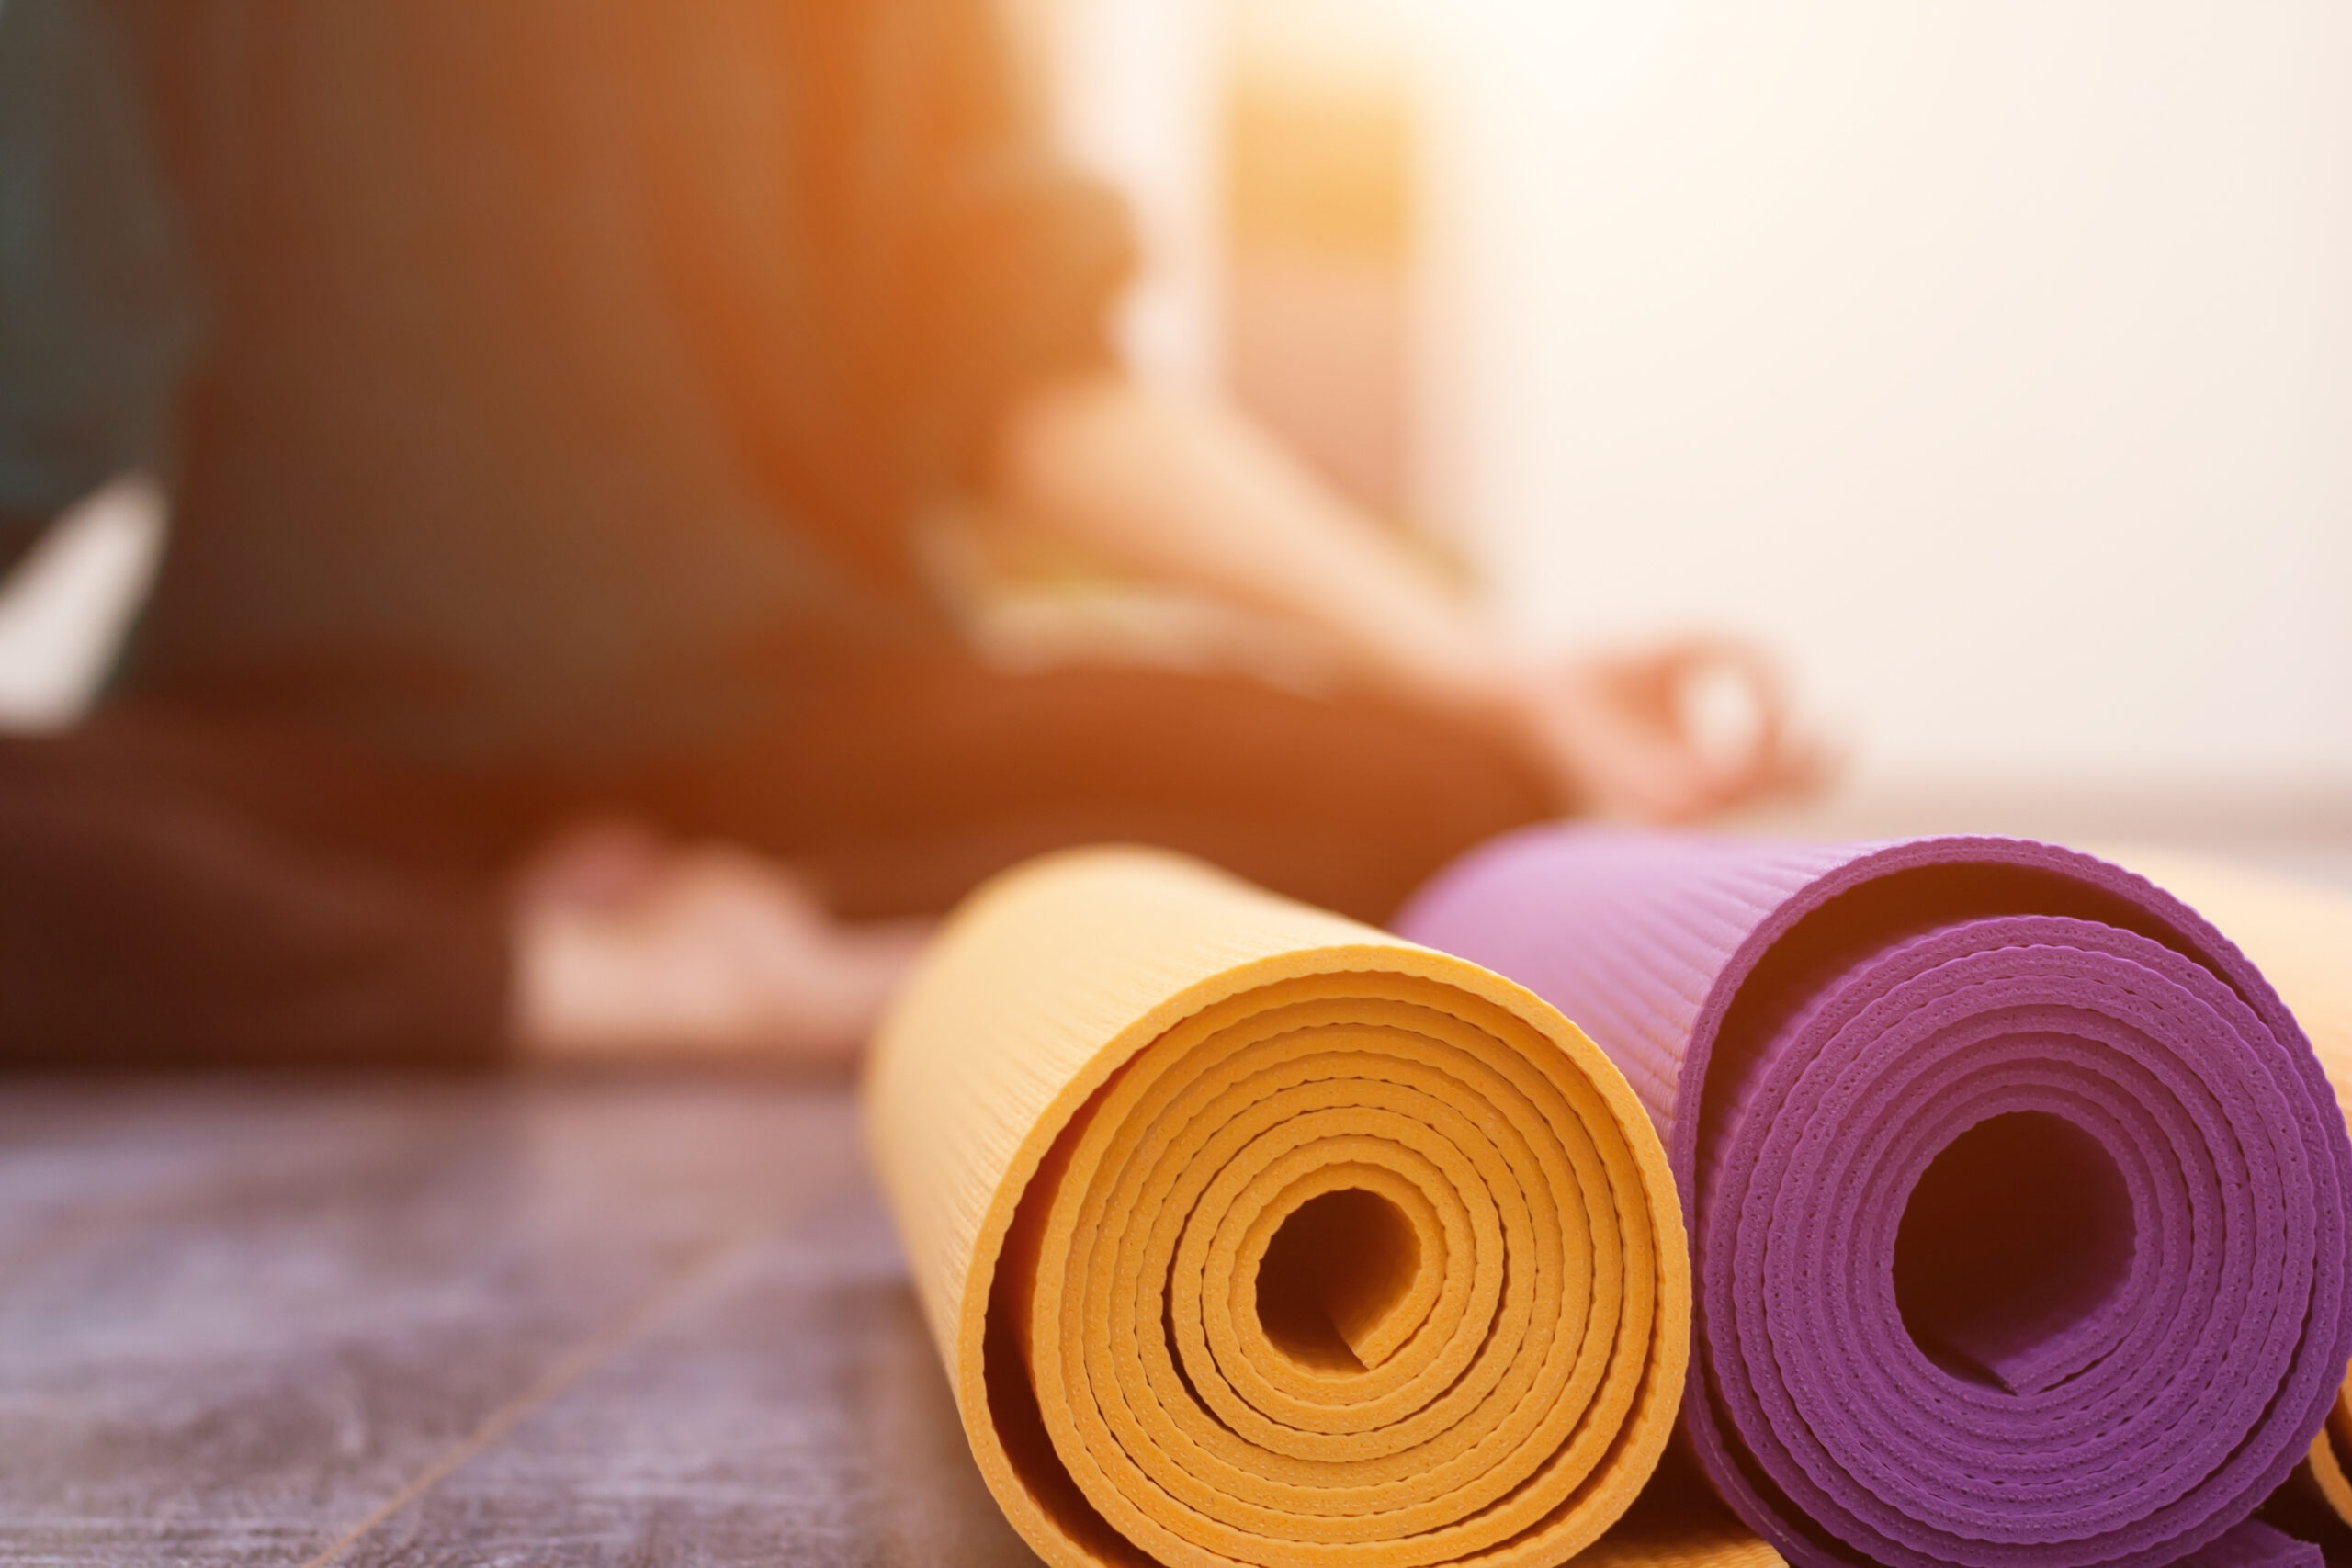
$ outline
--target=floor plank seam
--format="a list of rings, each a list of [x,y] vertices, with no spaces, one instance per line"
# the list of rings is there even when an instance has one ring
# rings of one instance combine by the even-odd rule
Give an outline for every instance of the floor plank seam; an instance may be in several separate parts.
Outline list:
[[[469,1434],[438,1454],[404,1484],[322,1551],[302,1562],[298,1568],[328,1568],[390,1518],[420,1500],[469,1461],[492,1448],[529,1416],[549,1404],[709,1280],[725,1263],[752,1248],[768,1235],[764,1230],[734,1235],[712,1245],[669,1281],[570,1350],[524,1389],[491,1411]]]

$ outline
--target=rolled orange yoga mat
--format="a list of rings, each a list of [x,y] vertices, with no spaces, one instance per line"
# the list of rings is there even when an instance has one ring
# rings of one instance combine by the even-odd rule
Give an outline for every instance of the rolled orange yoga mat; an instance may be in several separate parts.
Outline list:
[[[1660,1142],[1626,1082],[1582,1033],[1527,991],[1482,969],[1155,852],[1096,851],[1053,857],[1000,878],[955,915],[880,1031],[864,1089],[868,1141],[979,1469],[1013,1525],[1050,1563],[1364,1565],[1556,1564],[1587,1547],[1623,1515],[1660,1459],[1681,1391],[1690,1337],[1689,1260]],[[1736,1525],[1668,1519],[1586,1559],[1629,1564],[1770,1561]]]
[[[2333,1087],[2339,1110],[2352,1116],[2352,896],[2223,861],[2162,849],[2124,847],[2109,852],[2111,858],[2165,886],[2213,923],[2257,965],[2296,1017]],[[2352,1382],[2340,1390],[2308,1458],[2310,1483],[2338,1517],[2352,1524]]]
[[[1694,1245],[1696,1343],[1684,1427],[1713,1486],[1778,1551],[1807,1568],[2151,1568],[2317,1562],[2318,1551],[2248,1517],[2312,1449],[2352,1357],[2352,1144],[2312,1050],[2271,985],[2209,920],[2144,879],[2092,857],[2015,840],[1939,839],[1847,846],[1774,845],[1695,836],[1547,828],[1509,837],[1467,856],[1417,896],[1399,930],[1520,979],[1577,1020],[1626,1072],[1667,1139]]]

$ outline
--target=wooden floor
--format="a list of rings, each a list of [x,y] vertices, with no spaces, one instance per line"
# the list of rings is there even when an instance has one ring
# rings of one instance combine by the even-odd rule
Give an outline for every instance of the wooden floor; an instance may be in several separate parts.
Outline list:
[[[859,1150],[847,1092],[753,1081],[514,1079],[466,1083],[164,1081],[0,1086],[0,1562],[54,1564],[965,1564],[1034,1563],[979,1483]]]
[[[608,1564],[637,1567],[1035,1564],[979,1482],[860,1151],[847,1090],[753,1080],[514,1077],[461,1082],[205,1079],[0,1083],[0,1564],[324,1568]],[[1655,1487],[1625,1528],[1679,1529],[1712,1506],[1687,1479],[1679,1492]],[[2307,1508],[2290,1528],[2327,1546],[2331,1568],[2352,1568],[2352,1538]]]

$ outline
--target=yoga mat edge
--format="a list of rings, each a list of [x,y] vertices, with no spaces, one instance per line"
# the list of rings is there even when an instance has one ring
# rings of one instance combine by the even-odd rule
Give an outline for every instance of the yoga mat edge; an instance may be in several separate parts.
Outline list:
[[[1181,1030],[1230,1013],[1246,1022],[1260,992],[1295,1010],[1363,981],[1381,1007],[1429,1007],[1430,998],[1461,998],[1455,1011],[1541,1038],[1595,1098],[1639,1190],[1613,1201],[1643,1222],[1623,1242],[1655,1270],[1626,1301],[1653,1301],[1638,1374],[1608,1373],[1601,1385],[1623,1404],[1621,1429],[1583,1435],[1577,1490],[1524,1534],[1486,1544],[1477,1562],[1556,1562],[1591,1543],[1631,1503],[1669,1438],[1689,1347],[1689,1260],[1664,1154],[1633,1091],[1589,1040],[1523,987],[1462,962],[1329,914],[1278,898],[1170,854],[1116,849],[1066,852],[1014,870],[973,896],[952,919],[880,1030],[863,1089],[867,1142],[979,1468],[1010,1521],[1056,1565],[1153,1560],[1120,1531],[1148,1534],[1160,1559],[1204,1563],[1236,1560],[1193,1540],[1245,1538],[1192,1512],[1226,1506],[1213,1489],[1184,1507],[1130,1505],[1102,1472],[1041,1480],[1035,1431],[1007,1433],[1005,1371],[1008,1301],[1023,1333],[1021,1354],[1063,1427],[1102,1395],[1069,1396],[1059,1367],[1093,1365],[1057,1358],[1033,1325],[1066,1306],[1076,1332],[1096,1333],[1102,1313],[1062,1293],[1094,1289],[1084,1268],[1006,1281],[1046,1250],[1092,1245],[1058,1216],[1076,1168],[1102,1139],[1105,1110],[1145,1080],[1125,1070]],[[1338,1517],[1300,1523],[1301,1541],[1277,1541],[1253,1561],[1332,1564],[1391,1561],[1374,1526]],[[1457,1523],[1410,1537],[1395,1560],[1451,1561],[1411,1555],[1513,1506],[1506,1495]],[[1681,1556],[1670,1539],[1640,1562],[1758,1561],[1744,1544],[1717,1554],[1721,1528],[1704,1550]],[[1057,1231],[1023,1219],[1023,1201],[1044,1171]],[[1377,1433],[1311,1439],[1326,1446],[1377,1446]],[[1442,1496],[1400,1507],[1400,1519],[1450,1506]],[[1069,1499],[1082,1491],[1096,1517],[1076,1517]],[[1476,1484],[1476,1453],[1451,1461]],[[1058,1429],[1048,1451],[1068,1470]],[[1262,1500],[1238,1495],[1229,1506],[1246,1512]],[[1382,1483],[1404,1495],[1418,1481]]]
[[[2106,1563],[2158,1568],[2219,1538],[2262,1500],[2301,1457],[2325,1413],[2352,1343],[2343,1239],[2352,1158],[2317,1063],[2276,992],[2211,924],[2143,878],[2083,854],[2022,840],[1964,837],[1820,847],[1572,827],[1530,829],[1474,851],[1415,896],[1398,930],[1518,977],[1577,1019],[1626,1073],[1665,1134],[1696,1252],[1698,1348],[1684,1428],[1725,1500],[1793,1562]],[[2077,1502],[2044,1543],[2031,1540],[2044,1513],[1965,1501],[2004,1462],[1986,1450],[1961,1471],[1923,1480],[1871,1446],[1893,1389],[1933,1382],[1898,1322],[1869,1386],[1804,1348],[1814,1332],[1804,1313],[1763,1316],[1755,1266],[1781,1236],[1848,1235],[1808,1209],[1744,1208],[1752,1180],[1847,1179],[1839,1159],[1880,1158],[1883,1140],[1845,1156],[1822,1131],[1849,1125],[1822,1100],[1775,1136],[1774,1099],[1895,1074],[1836,1031],[1860,1026],[1843,998],[1906,996],[1921,1010],[1964,979],[1984,995],[2041,996],[2064,1015],[2047,1027],[2113,1032],[2109,1012],[2146,1007],[2193,1061],[2199,1096],[2244,1097],[2214,1042],[2243,1037],[2261,1067],[2244,1093],[2269,1097],[2294,1129],[2259,1148],[2254,1201],[2283,1202],[2280,1181],[2305,1182],[2307,1236],[2283,1243],[2281,1289],[2310,1280],[2309,1332],[2267,1343],[2278,1390],[2199,1489],[2195,1455],[2165,1449],[2183,1480],[2170,1504]],[[2013,1366],[2016,1400],[2056,1400],[2030,1357]],[[2211,1149],[2226,1165],[2241,1136],[2271,1137],[2249,1108]],[[2122,1378],[2127,1363],[2093,1358],[2075,1395]],[[2011,1052],[2010,1076],[2030,1078],[2047,1066],[1989,1037],[1980,1051]],[[2238,1247],[2269,1247],[2250,1210],[2237,1221]],[[2067,1332],[2097,1338],[2116,1316],[2102,1306]],[[1900,1211],[1851,1220],[1879,1225],[1891,1260]],[[1732,1385],[1738,1423],[1724,1412],[1718,1376],[1751,1366]],[[1858,1290],[1891,1316],[1894,1288],[1863,1280]],[[1817,1291],[1784,1262],[1771,1288]],[[2014,1479],[2026,1492],[2060,1483],[2030,1469]],[[2077,1090],[2046,1084],[2031,1091],[2056,1104]],[[1816,1059],[1847,1077],[1806,1079]],[[1708,1192],[1729,1192],[1720,1228]],[[1939,1145],[1907,1166],[1917,1181]],[[1946,1414],[1955,1434],[1978,1417]],[[2022,973],[2048,972],[2036,994]]]

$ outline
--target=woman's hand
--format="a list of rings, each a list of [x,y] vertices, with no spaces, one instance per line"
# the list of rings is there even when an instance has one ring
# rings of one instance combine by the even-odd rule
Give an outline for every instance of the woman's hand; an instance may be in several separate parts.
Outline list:
[[[1724,637],[1691,637],[1631,654],[1588,658],[1552,668],[1520,671],[1506,678],[1505,721],[1555,779],[1564,808],[1610,818],[1668,824],[1690,822],[1766,799],[1811,794],[1825,783],[1829,768],[1824,750],[1792,728],[1786,687],[1774,663],[1752,645]],[[1712,697],[1732,711],[1712,716],[1705,711]]]
[[[930,931],[926,921],[850,926],[831,919],[810,891],[781,867],[748,852],[726,847],[675,848],[632,826],[610,823],[576,829],[557,839],[524,869],[512,897],[515,977],[514,1035],[527,1055],[547,1062],[729,1061],[838,1068],[853,1062]]]

